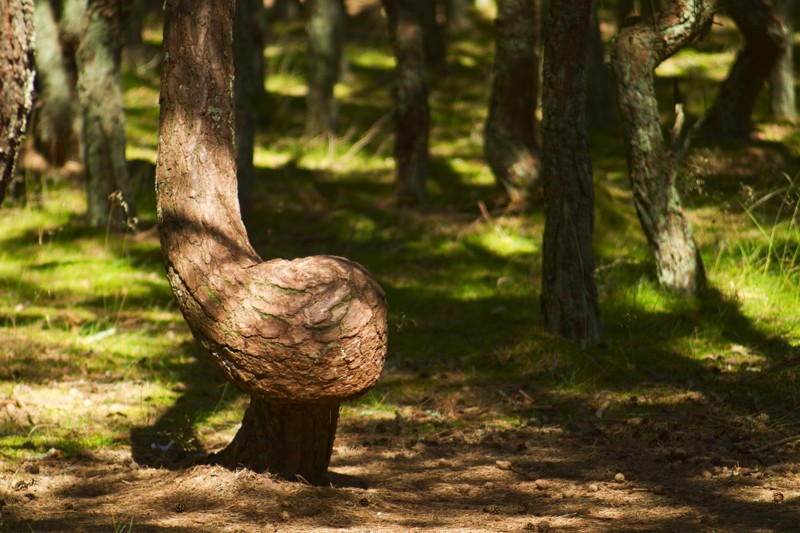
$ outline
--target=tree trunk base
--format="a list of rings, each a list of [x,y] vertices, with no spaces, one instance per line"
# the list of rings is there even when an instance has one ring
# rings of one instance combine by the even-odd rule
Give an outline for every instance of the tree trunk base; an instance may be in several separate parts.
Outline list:
[[[301,405],[277,403],[251,397],[251,402],[244,416],[241,427],[231,443],[224,449],[209,456],[209,462],[230,469],[245,468],[258,472],[269,472],[287,480],[305,481],[313,485],[324,485],[328,483],[328,470],[338,419],[339,405]]]

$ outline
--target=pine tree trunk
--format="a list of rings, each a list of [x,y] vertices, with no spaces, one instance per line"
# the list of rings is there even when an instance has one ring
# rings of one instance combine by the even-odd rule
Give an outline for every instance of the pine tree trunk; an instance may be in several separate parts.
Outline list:
[[[241,218],[237,196],[236,150],[234,146],[233,64],[232,35],[234,0],[198,3],[194,0],[167,0],[165,14],[157,179],[159,230],[168,279],[187,324],[230,382],[251,396],[251,406],[232,445],[211,459],[226,466],[266,470],[294,480],[298,475],[313,483],[324,483],[332,447],[337,405],[360,395],[378,380],[386,351],[387,313],[384,292],[364,268],[341,257],[317,256],[290,261],[278,259],[263,262],[251,245]]]
[[[416,14],[415,4],[417,0],[381,0],[388,17],[390,34],[396,59],[395,111],[396,125],[395,152],[397,193],[400,203],[421,205],[425,203],[428,166],[429,121],[428,86],[425,65],[424,36],[422,27]]]
[[[53,166],[62,166],[69,158],[78,156],[78,136],[73,134],[74,118],[77,112],[75,104],[75,80],[68,74],[64,59],[57,23],[50,0],[39,0],[35,4],[37,87],[39,104],[34,127],[37,148]]]
[[[270,472],[286,479],[305,481],[314,485],[323,485],[328,482],[327,471],[334,442],[339,412],[339,405],[297,405],[272,402],[252,398],[243,420],[242,425],[234,439],[226,448],[210,457],[211,462],[233,469],[245,467],[258,472]]]
[[[344,40],[345,14],[343,0],[309,0],[309,18],[307,26],[308,40],[308,85],[306,135],[313,136],[322,134],[335,135],[337,119],[337,105],[334,94],[334,88],[339,78]]]
[[[587,61],[592,0],[581,0],[577,2],[553,1],[550,6],[549,21],[545,35],[543,78],[542,170],[545,210],[541,306],[545,328],[553,333],[585,345],[597,343],[601,338],[597,289],[594,282],[594,262],[592,248],[592,235],[594,223],[594,195],[586,119]]]
[[[498,183],[504,190],[512,206],[519,207],[525,206],[539,181],[539,156],[536,145],[536,122],[535,113],[538,96],[539,76],[539,21],[533,0],[498,0],[495,24],[495,54],[489,113],[485,128],[484,149],[487,161]]]
[[[95,227],[105,227],[109,225],[120,228],[134,223],[136,213],[134,196],[128,175],[125,154],[126,141],[124,107],[122,94],[120,69],[122,38],[124,25],[122,0],[90,0],[87,9],[87,26],[76,55],[79,68],[78,93],[82,117],[83,157],[85,164],[89,224]]]
[[[256,111],[258,101],[264,98],[264,72],[263,37],[259,22],[264,8],[262,0],[236,0],[234,27],[234,92],[236,120],[235,132],[236,136],[238,187],[240,205],[246,211],[250,203],[250,195],[254,179],[254,169],[253,156],[257,116]]]
[[[32,94],[34,86],[34,8],[32,0],[20,0],[12,2],[0,2],[0,60],[3,66],[2,79],[0,83],[0,203],[3,200],[7,186],[13,175],[17,155],[24,138],[32,105]]]
[[[680,2],[674,0],[665,7],[656,21],[633,20],[631,24],[623,27],[615,38],[612,63],[616,79],[618,104],[622,123],[634,201],[639,219],[654,256],[658,279],[661,285],[678,293],[695,294],[705,286],[705,273],[701,257],[694,241],[690,223],[683,213],[679,196],[675,184],[678,162],[682,151],[678,135],[672,148],[667,148],[661,129],[654,85],[656,67],[664,60],[692,40],[704,34],[710,27],[713,16],[712,3],[699,0]]]
[[[704,119],[701,133],[710,138],[750,139],[753,129],[752,115],[759,92],[767,80],[778,58],[779,53],[785,48],[787,40],[784,27],[764,0],[732,0],[721,4],[736,23],[745,38],[745,47],[740,52],[727,78],[722,84],[715,100]]]
[[[779,54],[778,59],[770,74],[770,111],[773,116],[786,120],[792,123],[796,123],[798,118],[797,112],[795,91],[793,29],[794,16],[797,11],[797,0],[774,0],[773,9],[784,25],[787,38],[786,45]]]

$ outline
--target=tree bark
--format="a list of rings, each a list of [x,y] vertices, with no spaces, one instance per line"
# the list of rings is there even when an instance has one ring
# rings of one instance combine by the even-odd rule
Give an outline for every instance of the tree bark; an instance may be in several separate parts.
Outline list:
[[[120,68],[123,30],[124,25],[122,0],[90,0],[87,7],[87,25],[76,55],[79,69],[78,94],[82,117],[83,156],[86,172],[87,201],[89,224],[95,227],[106,227],[110,224],[116,227],[134,226],[136,213],[134,194],[128,177],[125,150],[126,143],[124,106],[122,94]]]
[[[264,84],[265,71],[263,50],[264,46],[263,31],[259,24],[264,8],[262,0],[237,0],[234,21],[234,89],[235,111],[235,141],[237,152],[238,191],[240,205],[246,211],[250,204],[250,195],[254,179],[254,164],[253,159],[257,114],[257,103],[265,97]]]
[[[539,156],[536,144],[536,121],[535,114],[538,96],[539,76],[539,21],[533,0],[499,0],[497,4],[497,17],[495,21],[495,55],[489,112],[485,128],[484,149],[487,160],[497,182],[504,190],[512,207],[523,207],[527,204],[534,189],[539,183]]]
[[[0,203],[3,200],[7,186],[13,175],[17,155],[24,138],[32,105],[32,95],[34,83],[34,8],[32,0],[21,0],[13,2],[0,2],[0,59],[3,65],[2,79],[0,77]]]
[[[628,19],[628,24],[622,27],[614,42],[612,64],[616,80],[618,103],[622,124],[634,201],[639,219],[654,256],[658,280],[662,286],[680,293],[695,294],[705,286],[705,273],[701,257],[694,241],[690,223],[683,213],[679,196],[675,184],[678,163],[688,141],[675,131],[672,147],[668,148],[662,135],[654,86],[656,67],[664,60],[692,40],[708,32],[713,18],[713,3],[700,0],[673,0],[667,2],[655,23],[638,19]]]
[[[334,89],[339,77],[344,41],[345,11],[343,0],[309,0],[309,18],[307,26],[308,40],[308,85],[306,135],[313,136],[324,134],[335,135],[338,116]]]
[[[592,235],[594,223],[594,196],[586,119],[587,59],[592,0],[569,1],[565,0],[552,0],[545,38],[543,75],[542,174],[544,190],[545,220],[542,260],[543,264],[541,304],[545,328],[553,333],[585,345],[598,343],[601,334],[597,290],[594,281],[594,262],[592,248]]]
[[[798,119],[795,88],[793,40],[794,16],[797,11],[797,5],[796,0],[774,0],[773,9],[785,27],[786,45],[779,53],[778,59],[770,74],[770,111],[773,116],[786,120],[792,123],[796,123]]]
[[[396,183],[398,198],[401,203],[421,205],[425,203],[428,166],[429,120],[428,85],[425,67],[424,34],[415,9],[415,0],[381,0],[387,15],[390,33],[396,60],[395,112],[396,126],[396,136],[395,141]]]
[[[787,37],[784,27],[764,0],[733,0],[721,3],[745,37],[745,46],[740,52],[727,78],[722,84],[715,100],[705,116],[701,133],[710,138],[750,139],[753,129],[752,114],[755,107],[757,97],[777,61],[779,53],[786,47]]]
[[[233,444],[215,457],[226,466],[267,470],[291,478],[297,475],[316,483],[324,482],[331,450],[335,405],[361,394],[378,380],[386,350],[387,314],[384,292],[363,267],[340,257],[317,256],[289,261],[279,259],[263,262],[248,241],[238,205],[234,135],[232,32],[234,0],[198,3],[193,0],[166,1],[157,177],[159,229],[169,283],[190,329],[232,383],[251,396],[253,403]]]

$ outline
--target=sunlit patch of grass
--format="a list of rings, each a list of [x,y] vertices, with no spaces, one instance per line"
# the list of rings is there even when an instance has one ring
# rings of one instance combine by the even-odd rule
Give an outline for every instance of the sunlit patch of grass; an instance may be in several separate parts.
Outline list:
[[[658,76],[670,78],[701,77],[710,81],[720,82],[725,79],[737,53],[737,49],[732,49],[725,52],[718,52],[712,53],[700,51],[693,48],[687,47],[682,49],[662,63],[655,71]]]

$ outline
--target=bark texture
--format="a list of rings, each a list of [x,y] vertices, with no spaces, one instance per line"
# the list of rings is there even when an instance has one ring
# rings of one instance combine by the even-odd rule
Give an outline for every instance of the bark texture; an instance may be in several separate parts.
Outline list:
[[[308,86],[306,134],[312,136],[323,134],[334,135],[338,119],[337,104],[334,94],[334,88],[339,78],[344,41],[345,11],[343,0],[309,0],[309,17],[307,27],[308,39]]]
[[[612,63],[617,85],[617,96],[627,154],[628,166],[637,214],[654,256],[658,280],[662,286],[681,293],[695,294],[705,286],[705,273],[702,261],[694,240],[690,224],[683,212],[675,183],[679,162],[687,140],[680,135],[680,120],[677,124],[672,146],[668,147],[662,134],[654,85],[656,67],[664,60],[692,40],[708,32],[713,18],[713,3],[700,0],[672,0],[666,3],[655,22],[629,18],[615,38]]]
[[[498,0],[495,24],[495,57],[488,119],[485,127],[484,150],[489,165],[498,183],[504,190],[512,206],[525,206],[539,181],[539,156],[536,144],[536,122],[535,113],[538,95],[539,77],[539,63],[538,50],[540,26],[534,0]]]
[[[702,133],[711,138],[749,139],[753,130],[752,115],[759,92],[769,77],[781,51],[785,49],[787,42],[785,28],[764,0],[731,0],[727,2],[720,2],[720,6],[724,7],[744,36],[746,46],[740,51],[728,76],[721,86],[718,95],[706,115],[702,128]]]
[[[255,400],[232,447],[219,455],[223,464],[269,470],[289,477],[298,473],[309,479],[324,480],[327,466],[316,459],[330,456],[331,425],[298,420],[298,405],[324,406],[329,415],[341,401],[360,395],[378,380],[386,350],[387,314],[384,292],[362,266],[340,257],[316,256],[290,261],[279,259],[263,262],[250,245],[240,216],[236,179],[236,152],[234,147],[233,66],[231,36],[234,0],[198,4],[192,0],[168,0],[166,5],[157,178],[159,227],[168,278],[179,306],[191,330],[231,382]],[[287,466],[284,457],[301,441],[315,444]],[[319,422],[322,410],[307,408],[308,417]],[[304,464],[313,465],[313,472],[299,469]]]
[[[233,469],[245,467],[258,472],[270,472],[286,479],[304,481],[316,485],[324,485],[327,481],[327,472],[335,437],[339,413],[339,405],[313,405],[289,404],[266,401],[253,397],[246,412],[240,429],[229,446],[211,457],[212,462]]]
[[[416,204],[425,204],[428,167],[429,124],[428,86],[425,64],[424,33],[416,13],[415,4],[418,0],[381,0],[387,15],[390,34],[396,59],[395,114],[396,124],[395,153],[397,194],[401,203]]]
[[[599,20],[597,11],[598,1],[594,0],[593,5],[590,32],[590,40],[588,70],[588,85],[587,108],[590,125],[602,128],[608,128],[614,126],[616,119],[615,109],[616,105],[614,93],[613,80],[605,61],[605,51],[599,26]]]
[[[31,111],[34,80],[34,8],[32,0],[20,0],[12,2],[4,1],[0,3],[0,138],[0,203],[4,197],[6,188],[13,174],[17,155],[25,135],[28,119]]]
[[[794,16],[797,12],[797,0],[774,0],[773,8],[783,24],[787,38],[786,45],[779,53],[778,59],[770,74],[770,111],[773,116],[795,123],[798,119],[796,101],[794,67],[794,49],[793,42]]]
[[[258,102],[265,97],[264,84],[265,71],[263,50],[264,46],[264,29],[261,23],[264,10],[263,0],[236,0],[234,27],[234,59],[235,141],[237,152],[237,165],[239,200],[243,209],[247,210],[254,177],[253,155],[256,127]]]
[[[126,141],[124,108],[121,85],[120,65],[124,22],[122,0],[90,0],[87,6],[87,25],[76,54],[78,65],[78,93],[82,119],[83,156],[86,172],[87,203],[89,223],[96,227],[104,227],[110,224],[118,228],[134,224],[136,212],[134,195],[128,175],[125,154]]]
[[[594,280],[594,262],[592,248],[592,235],[594,224],[594,195],[586,120],[587,60],[592,0],[569,1],[565,0],[551,0],[549,22],[545,35],[542,98],[543,102],[542,147],[542,171],[545,207],[545,224],[542,259],[543,265],[541,302],[544,324],[548,331],[585,345],[597,343],[601,335],[597,289]]]

